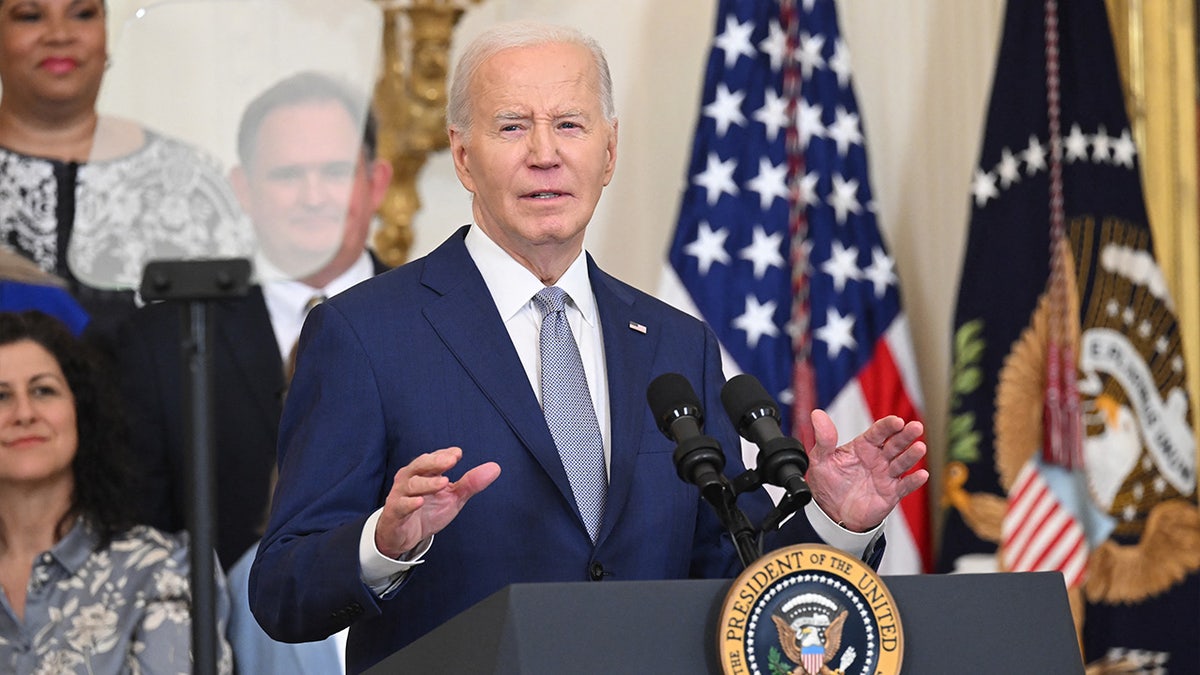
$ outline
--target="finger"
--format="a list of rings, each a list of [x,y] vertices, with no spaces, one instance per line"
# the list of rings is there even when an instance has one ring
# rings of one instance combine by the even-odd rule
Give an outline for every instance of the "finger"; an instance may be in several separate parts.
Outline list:
[[[926,454],[926,447],[924,442],[917,442],[892,459],[889,465],[889,473],[894,477],[902,476],[916,466]]]
[[[906,426],[900,416],[890,415],[876,421],[862,433],[862,438],[869,444],[882,449],[888,440],[905,430]]]
[[[815,445],[809,451],[809,455],[824,455],[833,451],[837,443],[837,429],[829,416],[824,410],[814,409],[810,416],[813,425]]]
[[[921,487],[926,483],[929,477],[928,471],[923,469],[912,472],[900,479],[897,484],[897,494],[899,499],[902,499]]]
[[[444,489],[450,484],[450,479],[444,475],[430,476],[419,476],[398,474],[393,484],[392,493],[407,497],[414,497],[432,494]]]
[[[909,446],[923,437],[924,432],[923,423],[915,420],[907,423],[887,441],[897,444],[901,450]]]
[[[472,497],[488,487],[498,478],[501,472],[500,466],[494,462],[489,462],[475,467],[467,472],[456,482],[454,487],[455,491],[461,495],[463,501]]]
[[[419,455],[399,471],[415,475],[431,476],[444,473],[455,466],[462,457],[462,449],[457,447],[450,447]]]
[[[424,502],[424,497],[418,496],[408,496],[395,492],[391,492],[387,498],[383,507],[385,515],[398,521],[402,521],[420,509]]]

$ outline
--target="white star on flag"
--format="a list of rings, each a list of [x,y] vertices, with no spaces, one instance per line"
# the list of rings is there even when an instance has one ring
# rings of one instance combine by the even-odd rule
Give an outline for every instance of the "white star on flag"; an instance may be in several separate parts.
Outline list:
[[[1020,181],[1020,172],[1019,162],[1012,153],[1009,148],[1003,148],[1001,159],[997,167],[997,173],[999,176],[1001,187],[1006,189],[1016,182]]]
[[[776,198],[786,198],[788,194],[786,183],[787,166],[783,164],[774,165],[765,157],[761,157],[759,163],[759,173],[745,184],[748,189],[759,194],[761,207],[764,211],[769,208]]]
[[[975,199],[976,206],[982,206],[986,204],[988,200],[998,198],[999,194],[996,184],[996,177],[989,172],[985,172],[977,169],[973,183],[972,189]]]
[[[1047,168],[1046,160],[1047,152],[1045,148],[1039,141],[1036,136],[1030,135],[1028,148],[1021,152],[1022,159],[1026,165],[1026,175],[1031,176],[1035,175],[1039,171],[1045,171]]]
[[[844,290],[847,281],[860,279],[860,269],[857,262],[858,252],[856,248],[852,247],[847,248],[839,241],[835,240],[832,245],[832,250],[830,258],[820,268],[833,278],[835,290],[840,293]]]
[[[1113,142],[1113,162],[1130,169],[1134,168],[1134,162],[1136,154],[1136,145],[1130,135],[1130,130],[1126,128],[1122,130],[1122,135]]]
[[[1086,160],[1088,156],[1087,148],[1088,144],[1087,136],[1083,133],[1078,124],[1074,124],[1068,137],[1064,140],[1065,158],[1066,162],[1071,162],[1079,160]]]
[[[772,141],[776,139],[780,130],[786,127],[788,123],[787,109],[787,101],[779,96],[773,89],[766,89],[763,105],[752,114],[753,118],[764,125],[767,130],[767,138]]]
[[[797,102],[797,128],[799,132],[800,147],[807,149],[812,138],[817,137],[825,137],[826,129],[822,121],[823,111],[820,104],[810,104],[806,101],[802,100]]]
[[[831,358],[835,357],[844,349],[854,349],[857,343],[852,334],[855,320],[853,315],[841,315],[837,309],[830,307],[827,313],[826,324],[814,330],[814,337],[818,340],[825,343],[830,354]]]
[[[706,276],[714,261],[728,266],[731,259],[725,248],[725,242],[729,234],[728,230],[724,228],[714,231],[707,222],[702,222],[696,239],[683,249],[687,254],[696,258],[698,262],[700,273]]]
[[[724,51],[725,64],[726,68],[732,68],[740,56],[752,57],[756,53],[749,39],[755,26],[750,22],[743,23],[738,22],[736,16],[726,16],[725,31],[714,39],[714,44]]]
[[[876,247],[872,249],[872,264],[863,270],[863,277],[873,284],[875,298],[882,298],[889,287],[897,283],[898,279],[894,271],[895,261],[880,248]]]
[[[737,165],[736,159],[723,161],[714,153],[708,156],[706,170],[695,176],[692,182],[706,189],[707,200],[710,205],[715,205],[722,194],[738,195],[739,190],[732,177]]]
[[[746,122],[746,118],[740,109],[746,95],[742,92],[732,92],[722,83],[718,88],[715,101],[704,107],[704,114],[713,119],[716,125],[718,135],[724,136],[732,123],[742,127]]]
[[[836,215],[836,220],[839,225],[844,225],[849,213],[857,214],[861,212],[861,206],[857,197],[857,193],[859,185],[857,179],[846,180],[839,173],[832,176],[833,190],[829,198],[830,205],[834,208]]]
[[[836,141],[839,155],[844,156],[848,153],[850,146],[859,145],[864,141],[860,128],[858,115],[848,112],[839,106],[835,111],[835,123],[827,128],[828,137]]]
[[[752,262],[755,278],[761,279],[769,268],[783,268],[785,261],[780,251],[783,235],[779,232],[768,235],[761,227],[756,226],[753,231],[753,239],[751,244],[739,251],[739,258]]]
[[[751,348],[755,348],[763,336],[775,337],[780,332],[773,319],[777,304],[773,300],[762,304],[752,295],[747,295],[744,313],[734,319],[733,324],[734,328],[745,331],[747,345]]]
[[[773,20],[768,23],[769,33],[768,37],[758,43],[759,49],[770,58],[771,70],[779,70],[787,53],[787,36],[777,20]]]
[[[803,33],[800,37],[800,45],[794,56],[800,63],[803,77],[806,79],[811,77],[814,69],[825,66],[825,61],[821,53],[825,43],[825,38],[821,35],[812,36]]]

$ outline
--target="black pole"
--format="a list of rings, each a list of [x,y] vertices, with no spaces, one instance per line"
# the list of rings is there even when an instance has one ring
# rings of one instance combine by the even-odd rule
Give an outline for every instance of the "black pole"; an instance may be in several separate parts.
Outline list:
[[[190,584],[192,596],[191,616],[193,673],[197,675],[217,675],[220,638],[217,631],[215,488],[216,465],[211,409],[212,387],[212,361],[210,347],[214,330],[213,303],[219,299],[246,296],[252,269],[248,259],[154,261],[146,265],[140,290],[144,301],[181,301],[181,350],[184,364],[183,391],[187,446],[188,502],[187,523],[190,534]]]
[[[215,675],[217,671],[218,643],[217,635],[215,565],[215,467],[211,412],[211,303],[203,300],[192,300],[181,307],[184,324],[186,366],[184,382],[188,430],[186,455],[190,480],[189,491],[188,527],[190,534],[190,577],[193,601],[191,626],[192,634],[193,672],[197,675]]]

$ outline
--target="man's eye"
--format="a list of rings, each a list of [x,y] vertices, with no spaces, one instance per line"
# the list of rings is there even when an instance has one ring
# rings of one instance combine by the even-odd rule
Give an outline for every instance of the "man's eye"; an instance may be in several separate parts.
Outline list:
[[[349,162],[336,162],[323,165],[321,169],[321,173],[324,178],[331,179],[347,179],[352,178],[355,172],[354,164]]]
[[[267,179],[278,182],[291,182],[299,180],[303,177],[303,170],[298,167],[277,167],[267,172]]]

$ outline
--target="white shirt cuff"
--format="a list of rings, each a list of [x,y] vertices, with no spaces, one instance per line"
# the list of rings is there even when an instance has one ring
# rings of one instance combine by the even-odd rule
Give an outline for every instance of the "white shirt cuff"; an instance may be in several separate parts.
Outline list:
[[[885,521],[871,530],[863,533],[859,533],[848,530],[833,521],[819,506],[814,499],[805,506],[805,513],[812,527],[825,543],[862,559],[867,551],[873,550],[875,544],[879,536],[883,533]]]
[[[390,558],[380,552],[375,544],[375,530],[383,509],[379,508],[365,522],[360,539],[359,555],[362,581],[377,595],[381,597],[394,588],[397,584],[411,568],[424,562],[423,557],[432,545],[433,535],[421,542],[411,551],[398,559]]]

